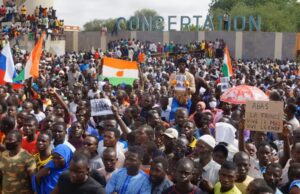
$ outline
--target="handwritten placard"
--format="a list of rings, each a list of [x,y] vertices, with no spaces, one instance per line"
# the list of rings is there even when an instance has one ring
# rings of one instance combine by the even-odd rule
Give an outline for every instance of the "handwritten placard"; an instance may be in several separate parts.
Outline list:
[[[91,116],[98,116],[109,115],[113,114],[112,110],[111,109],[111,101],[108,99],[94,99],[90,101],[91,105]]]
[[[284,117],[283,102],[273,101],[248,101],[246,102],[245,123],[245,129],[246,129],[254,131],[267,131],[280,133],[283,129],[283,121]]]

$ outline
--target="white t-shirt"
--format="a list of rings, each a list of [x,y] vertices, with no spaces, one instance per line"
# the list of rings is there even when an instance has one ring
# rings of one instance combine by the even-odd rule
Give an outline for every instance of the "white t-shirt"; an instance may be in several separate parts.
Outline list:
[[[39,122],[43,120],[44,118],[45,120],[45,116],[46,117],[44,113],[40,111],[38,114],[34,114],[33,112],[33,114],[38,121]]]
[[[124,154],[127,150],[128,149],[124,149],[124,147],[122,143],[118,142],[117,141],[116,152],[118,160],[116,164],[116,168],[122,168],[124,166],[125,158],[125,154]],[[99,142],[98,147],[98,151],[97,149],[98,154],[102,157],[103,155],[103,151],[107,148],[105,147],[104,146],[104,142],[103,140]]]
[[[287,122],[293,126],[293,130],[296,130],[299,126],[300,125],[298,120],[295,116],[290,120]]]
[[[69,109],[70,113],[71,113],[75,114],[77,110],[78,105],[74,102],[71,102],[69,105]]]
[[[91,88],[88,93],[88,97],[90,98],[94,98],[94,96],[100,93],[100,92],[98,89],[95,93]]]

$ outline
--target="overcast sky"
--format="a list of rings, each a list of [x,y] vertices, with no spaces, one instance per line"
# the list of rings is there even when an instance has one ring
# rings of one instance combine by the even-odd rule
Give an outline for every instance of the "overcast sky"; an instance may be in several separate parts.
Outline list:
[[[83,24],[94,19],[103,19],[123,17],[127,18],[132,15],[134,11],[139,10],[144,8],[153,9],[157,11],[161,16],[166,17],[170,15],[182,16],[186,15],[191,17],[194,15],[202,15],[204,19],[207,14],[209,6],[210,0],[55,0],[54,6],[57,11],[58,17],[65,20],[65,25],[77,25],[81,27],[83,26]],[[179,24],[180,20],[178,17],[177,21]],[[203,18],[200,22],[205,22]],[[196,23],[193,20],[192,23]]]

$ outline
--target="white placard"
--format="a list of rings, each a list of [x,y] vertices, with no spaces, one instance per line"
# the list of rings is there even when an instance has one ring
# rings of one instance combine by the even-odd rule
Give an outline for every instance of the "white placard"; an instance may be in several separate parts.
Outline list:
[[[108,99],[104,99],[104,98],[102,99],[93,99],[90,101],[91,105],[91,116],[98,116],[109,115],[113,114],[112,110],[111,109],[111,101]]]

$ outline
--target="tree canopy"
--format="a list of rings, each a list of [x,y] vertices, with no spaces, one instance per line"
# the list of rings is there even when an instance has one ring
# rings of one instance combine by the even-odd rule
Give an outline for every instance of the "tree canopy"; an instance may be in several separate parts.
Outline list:
[[[100,31],[102,26],[106,26],[109,32],[112,31],[118,18],[111,18],[109,19],[102,20],[100,19],[95,19],[84,24],[84,26],[83,26],[85,31]],[[157,11],[150,9],[141,9],[143,10],[138,10],[134,12],[134,13],[127,21],[131,18],[136,16],[140,18],[145,17],[146,17],[148,21],[150,17],[159,16],[157,12]],[[128,23],[128,22],[125,25],[124,21],[121,25],[122,27],[122,29],[127,29],[129,24]],[[141,28],[141,21],[138,22],[140,22],[139,27],[139,31]]]
[[[264,31],[275,32],[273,31],[286,32],[300,32],[300,3],[295,0],[212,0],[210,7],[209,13],[214,17],[214,22],[217,23],[217,16],[222,15],[227,12],[231,17],[236,16],[261,16],[262,20],[262,26],[261,30]]]

